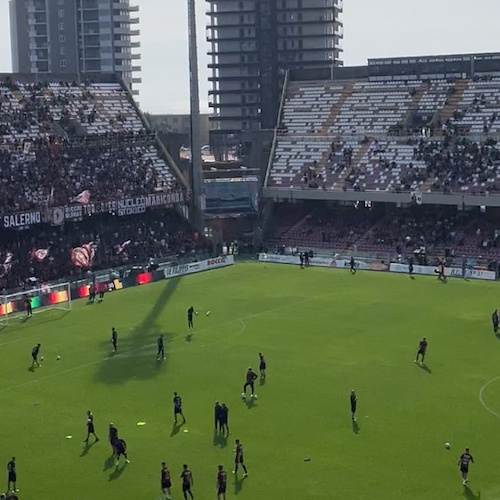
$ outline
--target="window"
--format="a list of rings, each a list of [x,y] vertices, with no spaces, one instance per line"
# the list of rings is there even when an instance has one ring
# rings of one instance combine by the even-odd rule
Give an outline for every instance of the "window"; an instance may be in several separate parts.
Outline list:
[[[59,43],[64,43],[66,42],[66,38],[65,35],[59,35]]]
[[[61,46],[60,49],[60,55],[66,55],[66,48],[65,46]]]
[[[58,17],[60,18],[64,18],[65,16],[65,10],[63,9],[59,9],[58,12]]]
[[[58,4],[61,5],[65,5],[65,0],[58,0]]]
[[[65,68],[67,67],[67,63],[66,59],[61,59],[60,62],[60,66],[61,68]]]
[[[64,22],[60,22],[58,26],[59,28],[59,30],[65,30],[65,24]]]

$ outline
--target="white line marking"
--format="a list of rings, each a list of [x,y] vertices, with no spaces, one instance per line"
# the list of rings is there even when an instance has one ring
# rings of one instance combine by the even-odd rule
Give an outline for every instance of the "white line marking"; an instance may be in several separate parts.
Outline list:
[[[488,386],[500,379],[500,376],[497,376],[486,383],[482,386],[479,392],[479,400],[482,406],[489,412],[493,415],[500,419],[500,415],[491,409],[485,402],[483,396],[484,392]]]

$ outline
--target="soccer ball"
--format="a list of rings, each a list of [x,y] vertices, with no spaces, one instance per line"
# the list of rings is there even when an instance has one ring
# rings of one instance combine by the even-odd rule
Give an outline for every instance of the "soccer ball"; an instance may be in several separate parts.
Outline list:
[[[244,393],[242,393],[241,396],[244,401],[246,398],[246,394]]]
[[[41,358],[41,361],[44,361],[44,356],[41,356],[40,360]]]
[[[451,444],[447,442],[446,444],[445,442],[445,447],[446,449],[450,449],[451,448]]]
[[[257,400],[258,398],[256,394],[253,394],[252,397],[254,400]]]
[[[212,311],[207,311],[206,316],[210,316],[211,312]]]
[[[58,361],[62,358],[58,355],[56,359],[57,359]]]

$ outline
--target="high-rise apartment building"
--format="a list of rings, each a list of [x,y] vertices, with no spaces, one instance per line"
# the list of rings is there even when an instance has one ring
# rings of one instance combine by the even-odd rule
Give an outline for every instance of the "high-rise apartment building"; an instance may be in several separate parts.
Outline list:
[[[343,37],[343,26],[340,18],[343,8],[343,0],[206,0],[209,4],[208,40],[211,44],[210,50],[212,75],[211,106],[215,112],[211,119],[216,122],[219,135],[237,135],[243,130],[250,130],[274,128],[279,108],[283,81],[287,69],[306,68],[325,68],[342,65],[340,58],[341,52],[340,42]]]
[[[133,78],[133,74],[141,71],[136,62],[141,55],[134,50],[140,47],[140,42],[132,40],[139,34],[138,24],[140,19],[132,15],[138,11],[138,6],[131,6],[128,0],[10,0],[10,11],[13,71],[17,73],[60,74],[91,75],[95,73],[117,73],[130,87],[134,83],[140,83],[140,78]]]

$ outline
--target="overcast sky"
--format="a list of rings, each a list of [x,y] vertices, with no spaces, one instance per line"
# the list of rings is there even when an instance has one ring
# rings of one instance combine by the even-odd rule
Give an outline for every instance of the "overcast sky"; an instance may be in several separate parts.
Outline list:
[[[344,61],[346,65],[363,65],[368,58],[381,57],[500,51],[500,38],[498,25],[500,17],[500,0],[344,0]],[[189,102],[187,47],[187,0],[131,0],[135,4],[139,4],[141,21],[142,85],[140,89],[140,104],[145,111],[157,113],[188,112]],[[207,6],[205,0],[197,0],[202,108],[207,109],[208,77],[205,36],[205,13]],[[0,72],[11,72],[8,0],[0,0]]]

